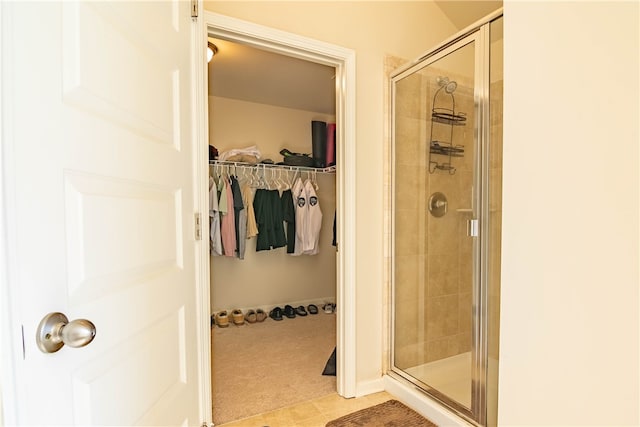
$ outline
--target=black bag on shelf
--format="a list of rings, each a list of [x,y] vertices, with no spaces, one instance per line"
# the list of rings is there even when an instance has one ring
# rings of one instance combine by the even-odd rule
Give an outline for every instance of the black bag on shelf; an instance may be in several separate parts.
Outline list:
[[[320,121],[311,121],[312,147],[314,166],[318,168],[322,168],[326,167],[326,152],[327,130],[327,126],[326,122]]]
[[[293,153],[286,149],[284,149],[279,152],[283,155],[283,164],[286,165],[291,166],[310,167],[314,167],[314,159],[307,154],[299,153]]]

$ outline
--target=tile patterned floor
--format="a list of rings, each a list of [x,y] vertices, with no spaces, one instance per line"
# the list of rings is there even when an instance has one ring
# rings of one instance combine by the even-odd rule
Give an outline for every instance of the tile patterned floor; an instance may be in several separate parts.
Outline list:
[[[324,427],[327,422],[353,412],[393,399],[391,395],[385,392],[380,392],[358,398],[344,399],[336,393],[291,406],[265,413],[241,420],[235,421],[217,426],[218,427]]]

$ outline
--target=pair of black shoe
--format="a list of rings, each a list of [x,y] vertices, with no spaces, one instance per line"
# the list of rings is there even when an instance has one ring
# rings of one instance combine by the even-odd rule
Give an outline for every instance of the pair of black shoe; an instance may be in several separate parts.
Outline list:
[[[283,309],[280,307],[276,307],[270,311],[269,315],[273,320],[280,321],[283,319]]]
[[[279,321],[283,319],[283,315],[289,318],[295,318],[297,314],[297,316],[306,316],[308,315],[307,311],[304,306],[301,305],[294,309],[291,305],[285,305],[284,310],[280,307],[276,307],[270,312],[269,316],[274,320]],[[318,312],[317,306],[312,304],[308,306],[310,314],[317,314]]]

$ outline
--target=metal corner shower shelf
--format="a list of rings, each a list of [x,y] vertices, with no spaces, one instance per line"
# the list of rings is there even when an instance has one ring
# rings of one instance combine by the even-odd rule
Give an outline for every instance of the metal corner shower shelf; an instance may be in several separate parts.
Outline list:
[[[453,145],[453,126],[465,126],[467,118],[465,113],[455,111],[455,98],[453,93],[457,87],[457,83],[446,77],[438,77],[436,81],[440,87],[435,93],[433,98],[432,107],[431,120],[432,124],[429,142],[429,173],[434,173],[436,169],[441,170],[446,170],[451,174],[455,174],[456,169],[452,164],[452,157],[463,157],[464,153],[464,145]],[[436,124],[449,126],[449,131],[448,140],[434,140],[434,128]],[[451,108],[440,107],[436,107],[436,102],[438,99],[438,95],[444,96],[449,95],[451,100]],[[448,157],[448,161],[439,162],[433,155]]]

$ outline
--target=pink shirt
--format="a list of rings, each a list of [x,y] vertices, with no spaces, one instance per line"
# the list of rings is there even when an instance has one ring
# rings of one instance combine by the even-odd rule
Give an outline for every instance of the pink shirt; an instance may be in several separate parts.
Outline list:
[[[236,244],[235,223],[233,205],[233,198],[230,183],[227,178],[220,178],[225,180],[223,188],[220,197],[226,197],[228,211],[222,215],[221,222],[221,238],[225,256],[231,257],[235,256]]]

